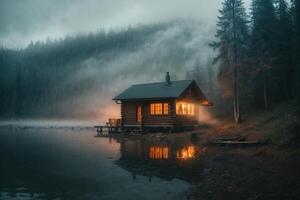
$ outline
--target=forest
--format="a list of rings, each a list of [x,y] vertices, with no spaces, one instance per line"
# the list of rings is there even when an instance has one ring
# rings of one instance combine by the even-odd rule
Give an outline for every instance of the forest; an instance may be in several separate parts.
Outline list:
[[[213,47],[219,49],[219,55],[215,58],[221,62],[221,68],[218,75],[225,92],[232,96],[235,122],[241,122],[241,109],[245,107],[269,109],[274,104],[297,97],[299,93],[299,78],[300,73],[299,68],[300,30],[299,17],[300,13],[298,0],[292,1],[290,5],[286,0],[253,0],[251,6],[250,16],[247,14],[242,0],[228,0],[223,2],[223,7],[220,11],[220,15],[218,19],[216,36],[219,40],[211,44]]]
[[[187,78],[195,68],[206,73],[208,69],[207,64],[207,58],[213,57],[213,51],[208,45],[213,37],[211,28],[206,29],[202,23],[195,21],[180,20],[152,25],[125,28],[119,31],[101,31],[85,35],[70,36],[59,40],[32,43],[24,49],[12,49],[2,48],[0,53],[1,63],[0,83],[1,99],[1,118],[61,118],[96,119],[100,114],[104,121],[110,116],[105,116],[106,112],[115,113],[114,118],[119,115],[118,106],[112,101],[112,97],[132,84],[157,81],[164,81],[165,71],[170,71],[173,80]],[[206,74],[202,74],[206,81]],[[208,49],[203,52],[203,48]]]
[[[252,111],[270,109],[275,105],[282,102],[291,100],[300,101],[300,1],[296,0],[289,2],[282,0],[253,0],[250,9],[246,9],[242,0],[224,0],[219,13],[217,24],[209,25],[203,22],[188,19],[157,23],[152,25],[140,25],[112,31],[100,30],[94,33],[76,35],[58,39],[52,39],[31,42],[26,48],[12,49],[2,46],[0,50],[0,118],[4,119],[41,118],[94,118],[100,115],[105,115],[109,109],[111,114],[119,111],[113,107],[111,99],[116,93],[134,83],[159,81],[163,80],[165,71],[170,71],[172,79],[196,79],[202,89],[209,99],[215,103],[212,113],[219,118],[225,118],[230,115],[237,122],[243,122],[243,114]]]

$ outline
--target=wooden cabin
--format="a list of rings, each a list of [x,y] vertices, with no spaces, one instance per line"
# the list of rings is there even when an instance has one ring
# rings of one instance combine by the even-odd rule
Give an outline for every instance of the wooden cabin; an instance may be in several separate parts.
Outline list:
[[[198,124],[199,110],[199,106],[211,106],[211,105],[202,92],[195,80],[189,80],[171,81],[169,73],[167,72],[164,82],[140,84],[133,85],[114,98],[117,103],[121,105],[121,126],[125,129],[133,129],[140,128],[144,129],[157,128],[178,128],[193,127]]]

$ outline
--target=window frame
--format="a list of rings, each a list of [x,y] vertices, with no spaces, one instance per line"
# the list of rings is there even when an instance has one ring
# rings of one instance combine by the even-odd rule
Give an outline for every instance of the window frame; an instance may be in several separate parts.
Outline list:
[[[155,103],[150,103],[149,106],[150,109],[149,112],[151,116],[165,116],[169,115],[169,103],[167,102],[159,102]],[[155,109],[159,109],[155,106],[160,105],[161,113],[157,113],[157,110]],[[167,107],[167,111],[166,109]],[[168,112],[165,112],[166,111]]]
[[[176,110],[175,111],[176,115],[183,116],[195,116],[196,107],[195,103],[191,102],[186,102],[178,101],[180,102],[176,102],[175,105]],[[179,105],[183,105],[185,106],[180,109],[182,109],[181,113],[177,112],[179,111]],[[185,112],[182,110],[186,110],[186,113],[182,113]]]

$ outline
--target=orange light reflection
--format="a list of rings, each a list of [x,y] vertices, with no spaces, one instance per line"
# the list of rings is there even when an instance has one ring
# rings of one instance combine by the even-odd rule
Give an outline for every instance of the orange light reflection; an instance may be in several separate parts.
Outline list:
[[[168,159],[169,155],[169,151],[168,147],[163,147],[151,146],[149,149],[149,158],[152,159]]]
[[[185,160],[195,158],[196,153],[196,149],[195,146],[191,146],[193,145],[189,146],[183,148],[179,150],[177,150],[176,154],[176,158],[181,160]]]

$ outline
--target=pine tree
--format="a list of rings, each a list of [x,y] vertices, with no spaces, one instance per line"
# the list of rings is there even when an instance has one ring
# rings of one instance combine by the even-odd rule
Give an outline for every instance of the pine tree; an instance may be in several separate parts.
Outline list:
[[[251,54],[256,63],[259,68],[260,74],[262,77],[263,96],[265,108],[269,108],[269,89],[268,82],[269,72],[272,67],[275,56],[276,42],[277,34],[276,30],[278,29],[277,25],[274,6],[272,0],[252,0],[252,29],[251,50]]]
[[[216,37],[219,39],[211,45],[219,50],[219,54],[216,60],[220,60],[223,66],[230,66],[231,69],[224,69],[220,71],[226,74],[229,74],[225,72],[232,69],[233,73],[233,77],[231,77],[233,81],[233,105],[235,122],[238,123],[241,121],[240,105],[239,98],[239,83],[238,81],[239,69],[242,64],[246,54],[247,49],[248,27],[248,23],[247,16],[244,5],[242,0],[225,0],[222,4],[222,8],[219,12],[219,17],[218,17]],[[222,76],[222,74],[219,75]]]
[[[277,46],[276,51],[276,56],[274,68],[274,74],[276,82],[272,85],[276,86],[272,90],[278,100],[280,100],[283,98],[287,98],[291,97],[292,93],[292,86],[293,88],[292,81],[289,80],[293,76],[292,51],[292,25],[291,14],[289,13],[288,6],[286,0],[276,0],[275,5],[276,13],[278,21],[278,37],[276,43]]]
[[[294,80],[296,88],[295,93],[298,96],[300,96],[300,53],[300,0],[293,0],[292,3],[291,14],[292,12],[293,31],[293,45],[294,43],[293,50],[294,63],[295,69]]]

